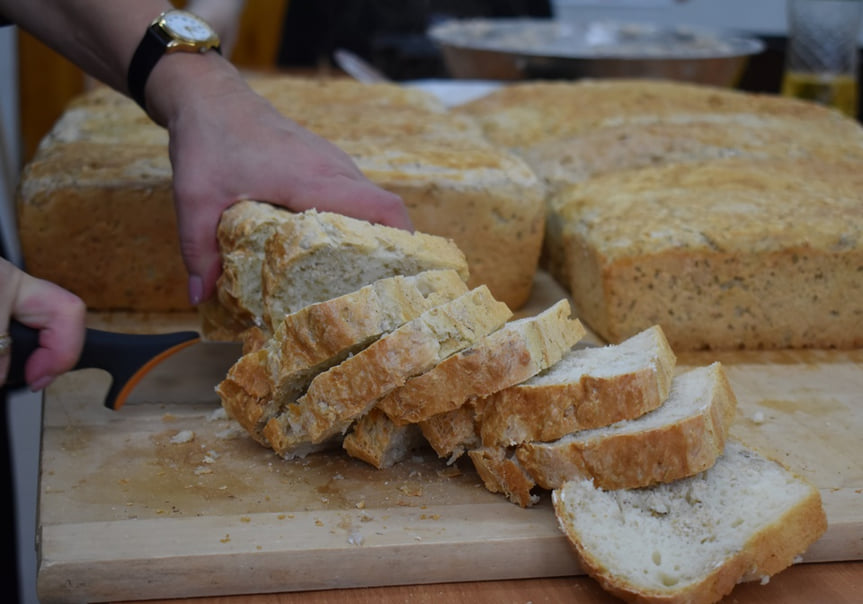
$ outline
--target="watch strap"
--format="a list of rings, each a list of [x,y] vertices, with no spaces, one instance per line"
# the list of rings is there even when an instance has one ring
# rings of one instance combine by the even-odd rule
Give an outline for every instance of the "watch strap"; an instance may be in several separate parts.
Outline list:
[[[146,31],[131,60],[127,75],[127,86],[130,96],[142,109],[146,110],[145,87],[150,74],[156,64],[166,52],[171,39],[161,28],[152,24]],[[221,52],[219,45],[211,48],[217,52]]]

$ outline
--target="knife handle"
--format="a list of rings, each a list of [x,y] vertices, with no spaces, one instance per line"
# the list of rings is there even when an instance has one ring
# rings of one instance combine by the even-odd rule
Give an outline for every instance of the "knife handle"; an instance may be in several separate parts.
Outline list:
[[[108,371],[113,379],[104,402],[105,406],[115,410],[121,407],[133,386],[157,363],[171,354],[199,340],[199,333],[192,331],[157,334],[131,334],[110,332],[88,328],[85,332],[84,345],[80,356],[73,369],[96,368]],[[39,330],[22,324],[14,319],[10,321],[9,333],[12,341],[10,364],[6,385],[10,387],[26,386],[24,369],[28,358],[39,346]]]

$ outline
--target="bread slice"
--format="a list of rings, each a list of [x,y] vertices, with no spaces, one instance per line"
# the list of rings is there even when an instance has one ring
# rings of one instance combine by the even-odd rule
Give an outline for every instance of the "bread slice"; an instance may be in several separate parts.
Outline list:
[[[356,422],[343,440],[342,445],[348,455],[366,462],[379,469],[388,468],[405,459],[413,452],[426,444],[419,427],[415,424],[395,425],[381,409],[374,408]]]
[[[464,255],[451,240],[423,233],[413,233],[332,213],[310,210],[300,213],[293,213],[268,204],[242,200],[225,211],[220,222],[218,234],[223,260],[223,272],[218,282],[217,302],[203,306],[205,336],[237,339],[245,329],[256,325],[272,331],[286,315],[310,305],[352,292],[379,279],[399,275],[413,275],[427,270],[440,269],[456,270],[465,282],[468,278],[468,266]]]
[[[536,316],[519,319],[511,322],[471,347],[445,360],[430,371],[412,379],[382,399],[377,405],[397,424],[420,422],[434,415],[447,412],[462,406],[468,399],[487,396],[525,380],[558,362],[586,333],[580,321],[571,317],[571,308],[568,301],[561,300]]]
[[[717,362],[708,366],[695,368],[674,378],[668,399],[657,409],[635,420],[619,422],[607,427],[573,433],[551,443],[531,442],[518,446],[517,459],[539,485],[547,489],[559,488],[565,482],[579,477],[592,478],[599,487],[610,489],[645,487],[653,484],[668,482],[691,475],[709,468],[721,453],[736,410],[736,399],[722,365]]]
[[[286,405],[300,397],[315,376],[343,360],[349,355],[365,347],[383,334],[393,330],[431,308],[451,300],[467,292],[467,286],[455,270],[434,270],[407,277],[399,276],[381,279],[354,292],[326,301],[310,305],[285,317],[278,325],[273,335],[242,356],[229,370],[225,379],[217,386],[216,390],[228,415],[238,421],[258,442],[268,445],[262,433],[263,426]]]
[[[571,432],[601,427],[623,420],[636,418],[660,406],[668,396],[676,363],[676,358],[661,328],[653,326],[617,345],[571,350],[555,365],[528,380],[477,401],[482,442],[485,447],[506,447],[530,441],[554,441]]]
[[[381,398],[413,377],[427,371],[451,355],[473,344],[505,323],[513,314],[505,304],[494,299],[487,287],[481,286],[449,302],[428,310],[327,371],[319,374],[312,380],[306,393],[295,402],[288,404],[283,412],[266,423],[263,433],[276,452],[285,457],[294,457],[307,444],[317,445],[346,431],[354,420],[368,412]]]
[[[560,526],[574,547],[583,568],[607,590],[625,601],[663,604],[716,602],[731,591],[738,582],[759,577],[763,580],[792,564],[828,527],[819,493],[815,488],[774,461],[769,460],[731,440],[713,467],[689,478],[644,489],[607,491],[595,486],[589,479],[571,480],[553,493],[553,503]]]

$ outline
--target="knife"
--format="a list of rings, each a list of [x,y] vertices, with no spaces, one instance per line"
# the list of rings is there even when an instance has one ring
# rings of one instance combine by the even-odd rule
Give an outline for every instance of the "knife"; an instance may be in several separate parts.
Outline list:
[[[159,363],[178,352],[200,341],[200,335],[194,331],[188,331],[159,334],[135,334],[111,332],[86,328],[83,349],[78,361],[73,369],[96,368],[106,370],[111,376],[112,380],[104,402],[105,406],[113,410],[120,410],[137,383]],[[26,386],[24,370],[27,358],[39,347],[39,331],[12,319],[9,328],[12,345],[9,370],[5,386],[13,388]]]

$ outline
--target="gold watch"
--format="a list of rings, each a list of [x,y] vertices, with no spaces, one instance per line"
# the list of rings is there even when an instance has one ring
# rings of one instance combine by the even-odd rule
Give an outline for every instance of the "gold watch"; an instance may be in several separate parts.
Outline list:
[[[150,24],[134,54],[128,69],[127,84],[130,95],[145,110],[145,86],[151,71],[164,54],[175,52],[206,52],[210,50],[220,51],[220,39],[211,26],[201,18],[189,11],[174,9],[162,13]]]

